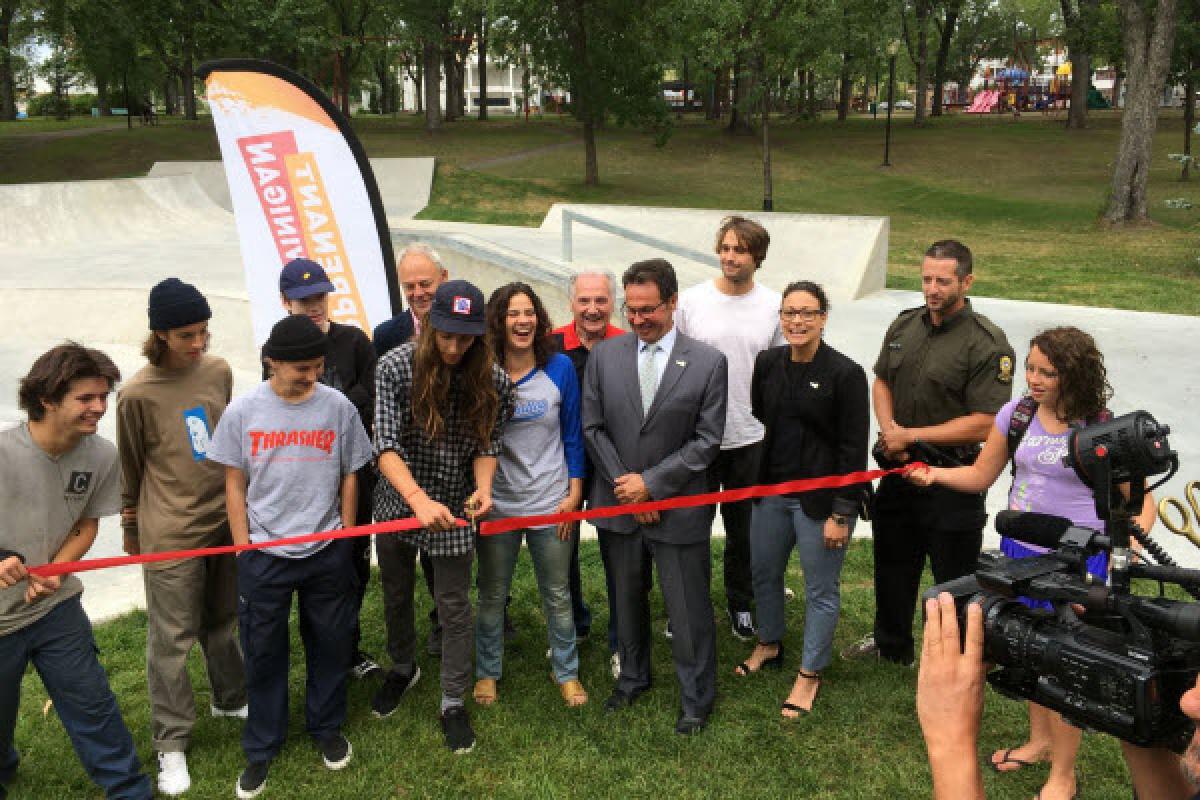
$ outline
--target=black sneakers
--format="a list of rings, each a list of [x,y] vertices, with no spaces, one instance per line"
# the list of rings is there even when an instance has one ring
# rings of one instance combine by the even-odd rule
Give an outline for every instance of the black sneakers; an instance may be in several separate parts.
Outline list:
[[[731,624],[731,630],[734,636],[740,640],[745,641],[749,641],[756,638],[756,631],[751,613],[746,611],[739,612],[730,612]]]
[[[262,793],[265,788],[269,770],[270,762],[250,762],[243,770],[236,784],[236,795],[239,800],[250,800]]]
[[[354,654],[353,664],[350,669],[350,673],[351,677],[361,680],[373,676],[382,672],[382,669],[376,661],[368,654],[360,650]]]
[[[318,745],[325,767],[331,770],[341,770],[351,762],[353,752],[352,747],[348,740],[340,733],[320,741]]]
[[[378,718],[384,718],[393,714],[402,698],[412,686],[416,684],[421,675],[420,667],[415,665],[412,673],[398,673],[393,670],[388,672],[383,684],[370,701],[373,715]]]
[[[442,712],[440,719],[447,747],[455,754],[465,754],[471,752],[475,744],[475,734],[471,726],[468,714],[464,706],[453,706]]]

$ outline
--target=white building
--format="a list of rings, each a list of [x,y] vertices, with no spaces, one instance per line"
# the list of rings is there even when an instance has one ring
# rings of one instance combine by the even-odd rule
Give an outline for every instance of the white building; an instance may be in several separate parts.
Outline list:
[[[493,111],[516,114],[523,111],[523,68],[503,63],[490,56],[487,60],[486,88],[488,108]],[[478,111],[480,97],[478,59],[473,50],[465,65],[464,86],[467,114]],[[402,93],[401,97],[402,109],[415,110],[418,106],[418,95],[421,91],[421,87],[406,70],[401,70]],[[529,111],[539,111],[542,102],[543,88],[535,73],[530,75]],[[446,108],[446,85],[443,72],[439,71],[439,90],[442,108]],[[364,92],[364,105],[368,103],[369,95]]]

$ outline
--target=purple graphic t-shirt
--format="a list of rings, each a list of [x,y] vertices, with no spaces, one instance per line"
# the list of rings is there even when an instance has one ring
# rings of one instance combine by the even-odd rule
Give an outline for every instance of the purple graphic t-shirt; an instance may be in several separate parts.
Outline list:
[[[1063,463],[1067,448],[1068,431],[1052,435],[1047,432],[1035,414],[1013,457],[1016,468],[1008,505],[1009,509],[1052,514],[1068,518],[1076,525],[1103,531],[1104,525],[1096,513],[1092,491],[1079,480],[1073,469]],[[1023,558],[1047,552],[1046,548],[1002,536],[1001,551],[1011,558]],[[995,427],[1007,437],[1012,414],[1020,399],[1005,404],[995,416]],[[1107,554],[1101,553],[1088,559],[1088,572],[1103,580],[1107,570]],[[1032,607],[1050,608],[1050,603],[1022,598],[1022,602]]]
[[[1103,524],[1096,514],[1092,491],[1080,481],[1073,469],[1062,462],[1067,452],[1067,432],[1052,434],[1047,432],[1035,414],[1013,457],[1016,466],[1015,475],[1009,495],[1008,509],[1046,513],[1068,518],[1076,525],[1103,531]],[[1019,400],[1013,400],[1003,406],[995,417],[995,427],[1007,437],[1012,414]],[[1045,553],[1045,548],[1024,544],[1027,549]]]

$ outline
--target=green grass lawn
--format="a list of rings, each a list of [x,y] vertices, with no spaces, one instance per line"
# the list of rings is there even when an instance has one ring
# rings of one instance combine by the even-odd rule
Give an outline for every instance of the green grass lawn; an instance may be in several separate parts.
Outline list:
[[[1154,225],[1116,231],[1099,224],[1120,132],[1116,112],[1092,112],[1090,129],[1067,133],[1060,121],[1029,114],[1017,122],[1008,117],[955,115],[917,130],[901,118],[894,127],[891,168],[882,168],[883,121],[861,115],[841,125],[830,119],[811,124],[777,120],[772,127],[776,211],[889,216],[890,220],[889,286],[916,289],[921,251],[935,238],[956,237],[968,243],[977,255],[976,294],[1200,315],[1200,179],[1178,182],[1178,165],[1166,157],[1182,149],[1182,119],[1177,112],[1164,112],[1156,139],[1150,194]],[[600,187],[582,185],[583,153],[575,123],[568,117],[458,121],[431,137],[414,116],[355,117],[354,124],[371,156],[436,156],[438,164],[431,200],[422,218],[537,226],[551,204],[559,201],[753,209],[762,207],[761,154],[759,138],[728,136],[717,126],[692,118],[681,123],[665,146],[657,147],[649,134],[613,126],[599,133]],[[0,123],[0,183],[118,177],[144,174],[156,160],[214,159],[220,157],[211,123],[165,119],[160,127],[95,132],[85,136],[53,139],[17,134],[26,123]],[[1188,199],[1195,209],[1168,209],[1166,199]],[[530,157],[479,166],[482,162],[518,154]]]
[[[291,675],[292,720],[289,743],[272,769],[267,798],[367,800],[416,797],[583,798],[928,798],[930,781],[914,705],[915,671],[876,663],[848,663],[835,657],[811,717],[795,722],[781,720],[778,709],[795,675],[802,639],[803,581],[794,558],[788,581],[799,597],[788,605],[787,669],[739,679],[731,670],[751,649],[733,638],[724,622],[723,599],[714,581],[714,603],[719,611],[719,698],[708,730],[686,740],[672,732],[679,700],[667,643],[660,635],[665,615],[655,590],[655,686],[634,708],[617,715],[605,714],[601,706],[613,686],[603,630],[607,620],[600,556],[594,543],[584,543],[581,554],[586,595],[597,618],[593,635],[581,648],[581,677],[592,698],[586,707],[567,710],[549,676],[543,620],[528,558],[523,555],[513,589],[512,614],[520,633],[507,647],[499,704],[489,708],[470,707],[479,742],[474,753],[455,757],[444,747],[435,714],[438,700],[437,660],[418,652],[423,677],[395,715],[385,721],[372,718],[367,705],[375,682],[352,684],[346,734],[355,748],[355,761],[340,774],[326,771],[304,733],[302,718],[304,673],[295,632]],[[99,798],[71,752],[69,741],[53,712],[42,714],[47,695],[33,673],[24,680],[16,737],[23,760],[12,798]],[[145,614],[135,613],[96,628],[102,658],[144,763],[152,763],[144,671]],[[188,798],[229,798],[242,763],[237,720],[214,720],[202,713],[196,727],[190,760],[194,786]],[[854,543],[843,576],[843,614],[836,641],[838,649],[870,630],[873,604],[870,546]],[[1079,762],[1083,798],[1128,798],[1127,775],[1116,742],[1107,736],[1086,734]],[[979,755],[1017,744],[1026,729],[1023,706],[989,692]],[[1048,771],[1041,766],[1004,776],[985,771],[989,798],[1031,798]],[[380,655],[385,648],[378,577],[372,581],[363,615],[365,648]],[[209,706],[201,662],[194,653],[192,665],[198,707]],[[418,634],[424,637],[428,595],[418,591]],[[717,540],[713,574],[719,575],[721,542]]]

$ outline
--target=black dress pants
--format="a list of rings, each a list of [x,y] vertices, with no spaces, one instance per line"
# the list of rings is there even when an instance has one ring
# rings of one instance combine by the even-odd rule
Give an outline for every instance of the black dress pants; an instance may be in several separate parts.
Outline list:
[[[874,635],[881,657],[908,665],[915,659],[913,624],[921,577],[928,557],[935,582],[941,583],[975,572],[982,545],[983,527],[986,520],[983,495],[966,494],[941,490],[930,491],[918,489],[897,476],[889,476],[881,482],[876,498],[872,525],[876,600]]]

